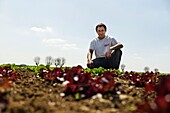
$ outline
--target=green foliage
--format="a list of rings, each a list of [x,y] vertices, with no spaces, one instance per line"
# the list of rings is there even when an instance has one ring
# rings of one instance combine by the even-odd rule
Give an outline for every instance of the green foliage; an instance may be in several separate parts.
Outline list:
[[[15,63],[11,64],[4,64],[0,65],[0,66],[4,67],[7,66],[11,66],[12,71],[13,70],[17,70],[15,69],[19,68],[19,66],[14,64]]]
[[[91,68],[85,68],[84,71],[95,75],[96,76],[100,75],[105,71],[107,70],[101,67],[97,68],[89,69]]]
[[[119,70],[111,69],[105,69],[101,67],[97,68],[89,69],[91,68],[85,68],[84,71],[90,73],[95,76],[99,76],[105,72],[105,71],[109,70],[110,71],[114,71],[118,73],[118,75],[122,74]]]
[[[26,69],[30,70],[36,73],[36,74],[39,73],[41,68],[46,69],[48,68],[44,65],[42,64],[38,65],[40,66],[27,66]]]
[[[13,63],[14,64],[4,64],[0,65],[0,66],[4,67],[7,66],[11,66],[12,69],[15,70],[19,68],[22,68],[30,70],[36,73],[39,73],[41,68],[46,69],[47,69],[47,66],[48,65],[39,64],[41,65],[36,66],[22,65],[17,65]],[[104,73],[104,72],[108,70],[110,71],[114,71],[118,73],[118,75],[121,75],[125,73],[126,72],[119,71],[121,70],[109,69],[105,69],[101,67],[97,68],[93,68],[93,69],[88,68],[84,68],[84,72],[87,72],[92,74],[92,76],[99,76]],[[159,73],[158,76],[164,76],[168,75],[168,73]],[[51,70],[52,70],[56,67],[51,67],[49,66],[48,68]],[[134,72],[132,73],[136,73],[140,75],[143,73],[141,72]],[[69,69],[72,67],[62,67],[63,71],[65,68],[69,68]],[[132,72],[127,72],[129,73],[133,72],[131,71]]]

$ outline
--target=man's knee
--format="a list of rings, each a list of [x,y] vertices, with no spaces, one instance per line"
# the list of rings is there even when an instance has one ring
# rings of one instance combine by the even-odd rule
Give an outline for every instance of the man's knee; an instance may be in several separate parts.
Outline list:
[[[112,65],[112,68],[117,69],[118,69],[120,64],[122,53],[123,52],[119,49],[116,49],[112,54],[112,62],[114,62],[110,65]]]
[[[120,49],[116,49],[115,52],[116,57],[117,56],[121,56],[122,54],[122,50]]]
[[[122,51],[120,49],[116,49],[112,54],[111,56],[113,60],[115,60],[120,59],[122,55]]]

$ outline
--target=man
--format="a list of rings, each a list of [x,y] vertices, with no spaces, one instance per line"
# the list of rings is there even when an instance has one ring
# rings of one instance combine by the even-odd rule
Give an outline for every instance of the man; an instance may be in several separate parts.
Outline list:
[[[122,44],[117,42],[114,38],[108,37],[110,36],[105,35],[107,30],[107,28],[105,24],[101,23],[96,26],[96,31],[98,35],[99,36],[91,41],[89,50],[87,54],[87,67],[91,68],[95,68],[102,67],[108,69],[119,69],[120,59],[121,61],[122,51],[119,49],[122,48],[123,48],[123,46]],[[96,58],[92,60],[93,51],[95,51],[95,54]]]

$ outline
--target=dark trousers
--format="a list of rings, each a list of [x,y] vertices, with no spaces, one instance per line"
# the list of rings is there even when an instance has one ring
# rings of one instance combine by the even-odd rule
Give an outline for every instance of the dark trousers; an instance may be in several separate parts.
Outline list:
[[[120,61],[121,61],[122,51],[120,49],[116,49],[111,55],[111,57],[109,58],[101,57],[103,58],[97,58],[93,60],[93,64],[89,66],[90,65],[86,65],[90,68],[95,68],[102,67],[106,69],[119,69]]]

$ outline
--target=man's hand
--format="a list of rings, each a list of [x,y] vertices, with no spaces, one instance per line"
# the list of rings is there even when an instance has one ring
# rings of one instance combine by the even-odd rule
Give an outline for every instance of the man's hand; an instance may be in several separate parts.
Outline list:
[[[113,51],[109,49],[105,54],[105,58],[107,58],[111,57],[111,52]]]
[[[87,63],[87,67],[89,68],[93,68],[94,67],[93,62],[92,60],[88,60]]]
[[[91,65],[89,64],[93,64],[93,61],[92,60],[88,60],[87,63],[87,64]]]

